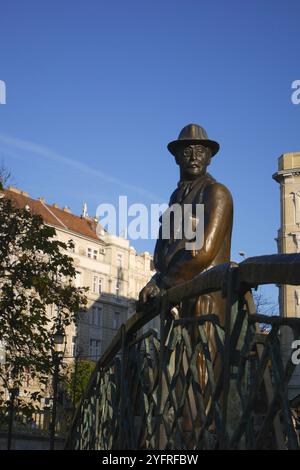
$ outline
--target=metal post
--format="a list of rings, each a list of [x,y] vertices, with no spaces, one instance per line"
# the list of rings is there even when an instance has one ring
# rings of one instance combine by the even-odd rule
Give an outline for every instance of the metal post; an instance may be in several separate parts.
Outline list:
[[[58,354],[54,352],[54,365],[53,386],[53,398],[52,413],[50,431],[50,450],[54,450],[55,446],[55,434],[56,422],[57,400],[58,379],[59,369],[59,363],[60,359]]]
[[[220,449],[226,449],[230,437],[232,432],[232,427],[234,427],[235,417],[239,410],[239,405],[233,379],[231,379],[232,366],[231,362],[232,354],[232,331],[238,309],[238,294],[236,290],[237,278],[237,268],[234,267],[229,269],[227,280],[225,328],[223,375],[222,418],[222,433],[220,445]]]
[[[166,441],[162,416],[162,411],[165,397],[166,389],[164,382],[164,375],[165,371],[163,370],[164,364],[165,351],[166,331],[166,318],[169,306],[167,295],[165,294],[162,298],[161,302],[160,317],[160,345],[159,360],[158,383],[157,406],[155,416],[156,414],[156,420],[155,427],[156,425],[155,440],[155,448],[158,450],[164,450]]]
[[[15,398],[18,394],[18,389],[14,388],[10,389],[9,390],[10,396],[9,415],[9,424],[8,433],[7,450],[11,450],[12,434],[13,426],[14,406],[14,402]]]

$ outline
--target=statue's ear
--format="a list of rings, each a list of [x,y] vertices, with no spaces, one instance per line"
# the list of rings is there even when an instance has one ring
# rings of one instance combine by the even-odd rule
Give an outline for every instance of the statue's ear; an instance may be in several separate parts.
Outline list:
[[[207,151],[207,166],[211,163],[212,153],[211,149],[208,148]]]

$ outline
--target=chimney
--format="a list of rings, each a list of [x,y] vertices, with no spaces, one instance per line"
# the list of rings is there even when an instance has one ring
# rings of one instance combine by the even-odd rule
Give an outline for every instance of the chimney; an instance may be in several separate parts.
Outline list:
[[[52,207],[57,208],[59,208],[59,205],[57,203],[53,203],[52,206]]]
[[[23,195],[24,196],[29,197],[29,194],[28,193],[13,186],[10,186],[6,189],[17,194]]]
[[[8,190],[15,193],[20,194],[21,194],[21,191],[19,189],[12,186],[10,186],[6,189]]]
[[[71,213],[71,209],[69,207],[65,206],[63,209],[63,211],[68,212],[66,213]]]
[[[83,203],[82,216],[83,218],[87,218],[88,216],[87,207],[87,203],[85,202]]]
[[[46,202],[44,197],[39,197],[38,199],[40,202],[45,204]]]

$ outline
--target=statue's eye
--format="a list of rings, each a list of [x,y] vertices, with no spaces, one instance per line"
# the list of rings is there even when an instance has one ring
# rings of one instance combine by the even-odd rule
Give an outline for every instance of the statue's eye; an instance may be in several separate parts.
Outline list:
[[[192,153],[192,149],[188,147],[189,148],[185,148],[183,152],[183,155],[186,157],[190,157]]]
[[[205,150],[201,148],[199,150],[198,148],[195,152],[196,157],[201,158],[205,156]]]

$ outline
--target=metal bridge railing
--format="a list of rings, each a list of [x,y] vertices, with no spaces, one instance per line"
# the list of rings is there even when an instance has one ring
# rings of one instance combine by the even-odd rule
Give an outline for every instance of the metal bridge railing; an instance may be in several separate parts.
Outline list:
[[[288,399],[288,386],[296,366],[291,360],[283,357],[280,341],[280,328],[288,328],[291,339],[300,339],[300,319],[260,315],[256,313],[250,289],[260,284],[285,284],[300,285],[300,254],[274,255],[250,258],[239,264],[229,263],[215,267],[197,276],[192,280],[168,290],[143,313],[136,313],[121,327],[110,346],[99,361],[75,416],[67,441],[66,449],[219,449],[300,448],[297,419]],[[220,290],[226,300],[225,325],[221,325],[217,314],[186,318],[183,300]],[[146,334],[138,335],[140,329],[158,314],[161,322],[160,334],[150,329]],[[268,332],[261,333],[260,323],[269,325]]]

